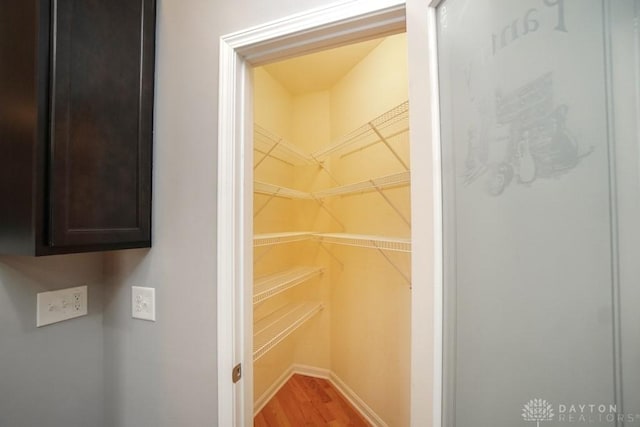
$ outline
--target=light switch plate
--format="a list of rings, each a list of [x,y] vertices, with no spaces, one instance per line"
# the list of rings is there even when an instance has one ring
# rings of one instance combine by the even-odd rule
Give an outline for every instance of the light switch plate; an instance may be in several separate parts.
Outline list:
[[[138,319],[152,321],[156,321],[155,306],[155,288],[132,286],[132,317]]]
[[[37,295],[37,312],[36,326],[40,327],[70,319],[82,316],[87,315],[87,285],[78,287],[39,293]]]

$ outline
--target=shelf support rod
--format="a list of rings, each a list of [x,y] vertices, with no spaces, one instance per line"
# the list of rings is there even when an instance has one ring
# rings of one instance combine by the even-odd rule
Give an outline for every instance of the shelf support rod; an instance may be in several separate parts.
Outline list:
[[[318,159],[312,154],[310,156],[318,165],[321,169],[321,170],[325,172],[334,183],[339,186],[340,184],[339,182],[333,175],[326,166],[323,161],[322,161]]]
[[[253,217],[256,218],[267,206],[273,199],[273,198],[277,196],[280,191],[280,189],[276,189],[278,190],[270,194],[268,199],[267,200],[260,208],[256,210]]]
[[[344,225],[337,217],[326,205],[323,201],[312,194],[313,198],[324,211],[340,226],[343,231],[346,229]]]
[[[400,162],[406,171],[410,170],[408,166],[396,151],[389,143],[386,139],[378,130],[372,122],[368,122],[369,125],[373,131],[380,139],[385,145],[392,153],[396,159]]]
[[[363,146],[347,152],[339,156],[342,159],[358,152],[363,151],[372,146],[376,145],[379,141],[374,141],[376,142],[369,143]],[[397,136],[408,131],[408,128],[394,133],[387,136],[387,139],[389,139]]]
[[[322,249],[335,261],[339,264],[342,270],[344,270],[344,264],[320,241],[319,244]]]
[[[263,257],[269,253],[274,246],[275,245],[271,245],[266,247],[268,248],[264,251],[258,256],[254,257],[254,264],[257,264]]]
[[[271,152],[282,142],[282,139],[277,140],[274,144],[264,155],[254,166],[254,170],[256,170],[265,159],[270,156]]]
[[[411,227],[410,221],[406,218],[403,214],[395,205],[386,195],[378,185],[372,180],[370,180],[370,183],[389,205],[399,216],[407,226]]]
[[[395,270],[406,280],[410,287],[411,287],[411,281],[409,277],[400,269],[382,249],[377,246],[375,242],[372,241],[371,243]]]

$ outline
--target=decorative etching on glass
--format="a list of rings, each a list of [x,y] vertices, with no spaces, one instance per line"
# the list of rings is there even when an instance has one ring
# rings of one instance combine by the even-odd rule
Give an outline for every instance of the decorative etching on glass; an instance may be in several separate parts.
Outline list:
[[[476,104],[477,111],[480,122],[469,127],[468,132],[467,154],[464,169],[464,183],[468,185],[484,176],[487,192],[498,197],[510,184],[529,185],[539,179],[556,178],[568,172],[577,166],[582,158],[593,152],[593,147],[582,147],[566,126],[569,108],[566,104],[555,105],[553,97],[553,73],[549,72],[504,95],[500,89],[496,90],[494,102],[481,101]],[[494,111],[488,111],[492,106]],[[491,126],[490,121],[496,122]]]

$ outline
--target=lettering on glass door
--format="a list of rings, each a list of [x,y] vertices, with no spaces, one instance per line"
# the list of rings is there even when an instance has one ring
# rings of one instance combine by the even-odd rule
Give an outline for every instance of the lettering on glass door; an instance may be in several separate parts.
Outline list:
[[[575,129],[576,123],[586,122],[582,107],[584,93],[573,92],[572,85],[577,73],[590,82],[598,82],[598,76],[590,75],[592,71],[570,61],[568,48],[576,40],[584,38],[584,30],[573,17],[571,8],[565,6],[565,0],[536,0],[513,3],[507,2],[498,15],[474,21],[458,34],[453,23],[462,22],[443,6],[440,10],[440,32],[451,41],[451,65],[460,60],[460,66],[450,68],[454,83],[452,107],[456,109],[461,126],[452,132],[455,144],[464,148],[465,153],[460,152],[458,159],[465,161],[456,166],[457,174],[465,186],[477,185],[493,196],[499,196],[509,187],[534,185],[540,179],[559,178],[575,169],[583,159],[593,153],[595,144],[591,136],[584,138],[585,129]],[[472,3],[463,2],[460,7],[467,12]],[[477,13],[483,13],[480,4],[473,4]],[[597,57],[597,47],[588,55]],[[466,32],[478,35],[469,38]]]

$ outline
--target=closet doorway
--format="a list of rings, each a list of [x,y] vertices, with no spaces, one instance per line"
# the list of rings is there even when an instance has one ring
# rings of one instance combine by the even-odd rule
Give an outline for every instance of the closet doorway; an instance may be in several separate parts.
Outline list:
[[[433,236],[438,209],[433,203],[437,193],[438,157],[434,159],[428,55],[429,40],[420,37],[427,26],[427,7],[414,3],[423,14],[414,20],[413,33],[405,18],[410,5],[399,1],[348,1],[223,38],[221,46],[218,254],[219,425],[251,426],[255,415],[294,372],[328,379],[372,425],[431,425],[439,412],[438,331],[437,312],[438,239]],[[333,67],[299,69],[311,53]],[[330,71],[337,65],[342,70],[329,79]],[[313,74],[317,78],[296,78]]]
[[[254,119],[253,150],[254,175],[253,342],[254,411],[257,426],[275,426],[281,417],[329,422],[348,416],[312,407],[302,396],[272,399],[293,374],[327,379],[371,425],[409,425],[410,394],[411,268],[411,219],[408,78],[406,33],[400,33],[253,68]]]

